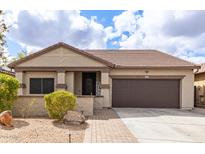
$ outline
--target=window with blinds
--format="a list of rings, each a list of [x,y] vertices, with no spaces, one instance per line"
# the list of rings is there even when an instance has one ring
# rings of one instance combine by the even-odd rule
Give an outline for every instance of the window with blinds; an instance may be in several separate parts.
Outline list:
[[[50,93],[54,91],[54,78],[30,78],[30,94],[46,94]]]

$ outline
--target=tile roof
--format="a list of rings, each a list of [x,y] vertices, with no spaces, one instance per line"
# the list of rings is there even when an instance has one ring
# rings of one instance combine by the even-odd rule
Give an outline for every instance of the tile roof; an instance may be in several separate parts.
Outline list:
[[[19,60],[13,62],[8,65],[8,67],[13,68],[14,68],[21,63],[22,63],[36,57],[48,52],[52,50],[60,47],[64,47],[68,49],[70,49],[79,54],[83,55],[100,62],[103,63],[108,66],[114,68],[112,67],[136,68],[134,67],[141,68],[139,67],[147,68],[145,67],[154,68],[160,67],[169,68],[192,68],[192,69],[201,67],[192,63],[178,58],[156,50],[82,50],[71,46],[65,43],[61,42],[58,43],[43,49],[37,52],[27,56]]]
[[[0,73],[7,74],[8,75],[15,76],[15,73],[11,71],[6,70],[0,67]]]
[[[192,63],[178,58],[162,52],[155,50],[84,50],[87,52],[105,60],[113,63],[117,65],[117,67],[200,67]]]

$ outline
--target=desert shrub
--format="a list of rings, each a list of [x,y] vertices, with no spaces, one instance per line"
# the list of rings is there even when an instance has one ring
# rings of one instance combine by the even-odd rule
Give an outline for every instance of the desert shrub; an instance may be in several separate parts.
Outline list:
[[[18,80],[13,77],[12,76],[1,73],[0,74],[0,112],[7,110],[12,110],[14,103],[14,102],[17,98],[17,92],[19,85],[19,84]]]
[[[68,110],[73,110],[75,108],[76,104],[76,96],[72,93],[67,91],[61,90],[51,93],[44,96],[45,104],[45,108],[47,109],[49,116],[50,117],[56,119],[62,119],[65,114]]]

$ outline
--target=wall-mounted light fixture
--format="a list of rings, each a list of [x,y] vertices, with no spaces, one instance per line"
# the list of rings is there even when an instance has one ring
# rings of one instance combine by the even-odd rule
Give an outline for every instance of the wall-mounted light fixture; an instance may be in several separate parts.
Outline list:
[[[145,79],[149,79],[149,76],[147,75],[145,75]]]

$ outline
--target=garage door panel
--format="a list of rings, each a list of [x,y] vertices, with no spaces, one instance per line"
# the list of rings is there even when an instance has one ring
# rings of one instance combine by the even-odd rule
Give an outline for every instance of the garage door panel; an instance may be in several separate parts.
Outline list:
[[[113,79],[113,83],[112,96],[113,107],[141,107],[146,108],[150,107],[151,108],[179,108],[179,80],[171,79],[165,79],[161,80],[157,79],[151,79],[147,80],[143,79]]]

